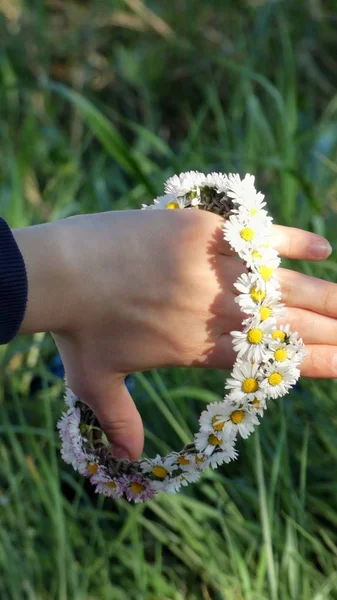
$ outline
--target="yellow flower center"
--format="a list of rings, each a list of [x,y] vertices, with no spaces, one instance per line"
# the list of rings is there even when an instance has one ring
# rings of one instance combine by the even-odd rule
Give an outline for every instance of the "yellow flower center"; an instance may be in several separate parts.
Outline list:
[[[263,336],[263,332],[258,328],[254,328],[250,330],[249,330],[247,334],[247,338],[250,343],[256,345],[261,343]]]
[[[281,330],[275,330],[272,334],[272,338],[277,340],[278,339],[283,342],[285,340],[286,334]]]
[[[214,430],[219,431],[223,429],[225,422],[226,421],[221,421],[217,423],[217,422],[221,416],[222,415],[215,415],[212,419],[212,425],[214,429]]]
[[[259,400],[257,398],[253,398],[255,399],[251,402],[252,405],[258,409],[258,407],[259,409],[261,405]]]
[[[248,242],[249,241],[250,241],[255,237],[255,233],[254,232],[251,228],[247,227],[244,227],[240,232],[240,234],[241,238]]]
[[[203,455],[200,457],[196,455],[195,457],[195,461],[198,463],[201,463],[205,461],[205,456]]]
[[[258,383],[258,381],[254,378],[248,378],[244,380],[242,384],[242,390],[246,393],[251,393],[257,391],[259,386]]]
[[[170,202],[166,205],[166,209],[179,209],[179,204],[176,202],[172,201]]]
[[[118,486],[117,485],[115,482],[111,481],[112,482],[108,482],[107,481],[106,486],[112,489],[114,489]]]
[[[269,281],[274,271],[274,269],[270,267],[266,266],[262,266],[259,268],[259,272],[264,281]]]
[[[190,460],[185,458],[184,456],[179,456],[178,459],[178,463],[182,465],[186,465],[190,464]]]
[[[152,470],[152,474],[156,477],[160,479],[165,479],[165,476],[166,478],[168,472],[167,471],[165,468],[159,465],[155,465]]]
[[[270,317],[271,313],[271,309],[268,307],[261,307],[259,311],[260,313],[260,317],[261,321],[264,321]]]
[[[255,251],[252,252],[252,258],[258,260],[262,258],[262,256],[259,252],[255,250]]]
[[[287,357],[287,350],[284,348],[278,348],[274,353],[274,357],[276,361],[281,362],[283,362]]]
[[[88,472],[92,475],[96,474],[98,470],[98,465],[94,463],[90,464],[87,467]]]
[[[222,442],[221,438],[218,438],[215,434],[211,434],[208,438],[209,443],[214,446],[218,445]]]
[[[230,416],[231,419],[234,424],[238,424],[242,422],[244,418],[244,411],[240,410],[235,410]]]
[[[274,372],[269,375],[268,380],[269,384],[273,386],[276,386],[280,384],[283,378],[281,374],[277,372]]]
[[[130,486],[133,493],[137,494],[140,493],[145,490],[145,486],[137,482],[131,482]]]
[[[258,214],[258,209],[254,208],[251,208],[249,212],[250,216],[256,216],[254,215]]]
[[[266,295],[264,291],[263,290],[259,290],[256,286],[253,286],[250,291],[250,295],[254,302],[255,301],[257,303],[263,301]]]

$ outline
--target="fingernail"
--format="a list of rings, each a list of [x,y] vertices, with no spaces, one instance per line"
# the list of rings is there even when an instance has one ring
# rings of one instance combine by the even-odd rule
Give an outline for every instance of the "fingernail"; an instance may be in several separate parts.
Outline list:
[[[123,458],[126,459],[130,460],[130,456],[128,450],[122,446],[118,445],[112,445],[112,453],[116,458],[123,459]]]
[[[329,242],[326,240],[325,241],[321,241],[314,243],[311,247],[311,251],[313,256],[318,259],[322,259],[326,258],[330,255],[332,251],[332,247]]]

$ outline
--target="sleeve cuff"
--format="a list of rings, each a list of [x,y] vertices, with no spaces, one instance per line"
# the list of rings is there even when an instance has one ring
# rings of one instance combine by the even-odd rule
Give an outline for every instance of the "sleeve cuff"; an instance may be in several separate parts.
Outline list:
[[[28,296],[28,283],[26,269],[23,257],[10,228],[5,220],[0,217],[0,344],[6,344],[14,338],[19,330],[25,314]]]

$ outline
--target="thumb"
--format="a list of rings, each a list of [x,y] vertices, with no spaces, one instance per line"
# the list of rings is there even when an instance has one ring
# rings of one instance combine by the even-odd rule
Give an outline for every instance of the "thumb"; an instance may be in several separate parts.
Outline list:
[[[93,411],[98,420],[112,447],[113,455],[119,458],[127,458],[130,460],[138,460],[142,454],[144,442],[144,433],[142,419],[126,386],[123,377],[118,375],[111,376],[102,376],[99,381],[95,380],[90,382],[90,391],[84,389],[80,399],[89,406]],[[76,393],[76,389],[72,390]]]

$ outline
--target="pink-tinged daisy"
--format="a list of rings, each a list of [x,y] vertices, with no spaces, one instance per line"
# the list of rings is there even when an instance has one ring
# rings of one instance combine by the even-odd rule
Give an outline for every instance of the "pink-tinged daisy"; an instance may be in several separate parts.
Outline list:
[[[126,496],[129,501],[134,501],[135,503],[144,502],[147,500],[152,498],[155,494],[156,490],[151,487],[151,482],[140,475],[136,474],[137,475],[123,475],[121,479],[121,484],[123,487],[124,492]]]
[[[107,475],[105,475],[98,473],[91,476],[90,480],[93,485],[95,485],[95,493],[99,493],[104,495],[104,496],[116,499],[121,497],[124,492],[124,482],[121,477],[113,478]]]
[[[72,465],[75,470],[82,470],[86,464],[86,455],[83,449],[82,439],[79,428],[81,420],[81,412],[79,407],[70,408],[66,413],[64,413],[57,424],[62,442],[61,454],[65,462]]]

